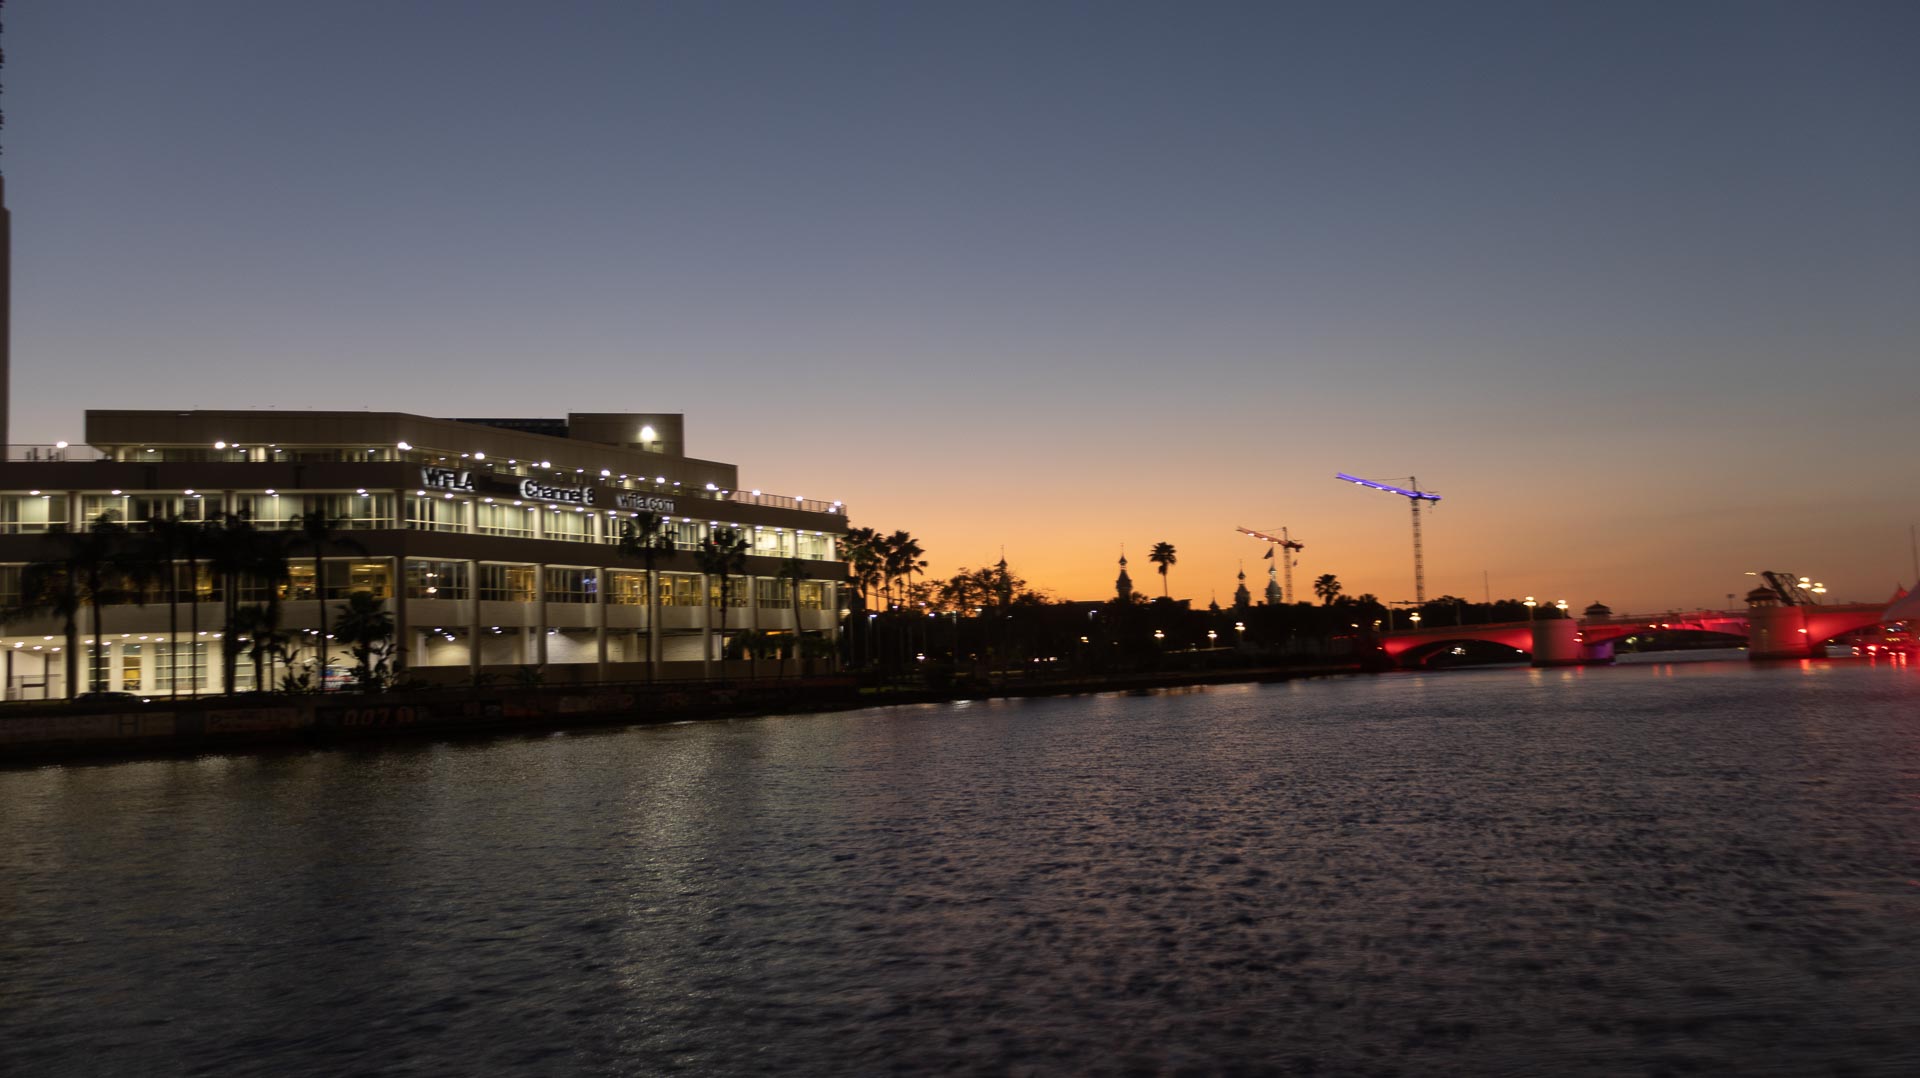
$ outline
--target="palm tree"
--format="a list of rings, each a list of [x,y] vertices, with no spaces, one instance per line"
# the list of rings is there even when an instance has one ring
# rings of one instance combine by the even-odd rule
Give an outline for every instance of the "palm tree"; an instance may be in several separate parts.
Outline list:
[[[1154,544],[1149,553],[1148,560],[1156,564],[1163,579],[1163,598],[1170,597],[1167,589],[1168,571],[1177,562],[1176,549],[1170,542],[1161,541]]]
[[[805,634],[802,627],[799,596],[801,583],[809,578],[809,572],[805,562],[795,557],[788,557],[783,559],[776,573],[777,577],[787,582],[793,620],[794,640],[792,654],[797,659],[802,657],[802,646]]]
[[[311,550],[314,567],[314,592],[318,621],[317,651],[319,660],[317,673],[319,691],[326,692],[326,676],[330,658],[330,648],[327,622],[326,583],[324,577],[324,556],[329,549],[349,554],[366,555],[366,548],[356,540],[339,536],[337,532],[346,518],[333,518],[321,510],[309,510],[290,518],[296,526],[297,543]]]
[[[339,605],[336,632],[349,646],[355,661],[353,675],[363,692],[375,692],[381,688],[390,672],[391,642],[395,628],[394,617],[371,592],[362,590],[351,593],[346,602]]]
[[[1323,601],[1323,605],[1331,605],[1340,594],[1342,590],[1342,586],[1334,574],[1329,573],[1318,576],[1313,585],[1313,591]]]
[[[273,664],[276,659],[285,655],[289,637],[280,630],[277,607],[271,603],[240,605],[235,612],[235,640],[244,631],[249,641],[248,653],[253,665],[256,691],[268,691],[272,682]]]
[[[720,641],[724,656],[727,608],[731,592],[731,575],[745,572],[748,543],[735,528],[719,527],[714,529],[695,554],[695,559],[702,571],[710,577],[717,575],[721,580],[720,603]],[[712,648],[710,640],[703,653],[710,659]]]
[[[171,696],[178,696],[178,596],[179,572],[175,562],[190,546],[199,527],[197,523],[185,521],[174,510],[164,514],[149,515],[144,522],[145,535],[138,556],[145,575],[165,580],[169,617],[168,678]]]
[[[622,557],[636,558],[642,562],[646,573],[648,644],[648,678],[650,682],[656,679],[657,603],[658,591],[656,561],[661,554],[670,554],[675,548],[673,539],[666,529],[667,518],[650,511],[642,511],[622,523],[617,550]]]
[[[241,650],[237,617],[239,583],[252,572],[255,557],[254,526],[246,514],[224,513],[209,522],[203,536],[206,541],[205,554],[210,574],[220,580],[223,606],[221,644],[222,693],[233,693],[238,656]]]
[[[125,530],[112,513],[103,513],[83,531],[73,532],[62,526],[51,527],[46,536],[53,545],[53,557],[27,565],[22,572],[20,602],[5,615],[10,619],[48,613],[62,620],[65,637],[67,694],[70,700],[79,693],[79,614],[82,609],[91,608],[94,633],[89,662],[89,688],[103,688],[100,659],[106,643],[100,629],[102,604],[122,598],[128,573],[128,559],[120,547]]]

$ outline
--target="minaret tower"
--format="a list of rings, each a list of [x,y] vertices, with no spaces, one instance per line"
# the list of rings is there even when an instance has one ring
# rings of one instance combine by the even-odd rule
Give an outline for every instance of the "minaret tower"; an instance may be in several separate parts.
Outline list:
[[[1132,602],[1133,592],[1133,586],[1127,570],[1127,562],[1123,548],[1119,560],[1119,571],[1116,583],[1116,593],[1118,602],[1124,604]]]
[[[1277,579],[1277,569],[1270,564],[1268,568],[1269,576],[1269,581],[1265,589],[1265,601],[1267,606],[1278,606],[1283,605],[1283,597],[1280,585]]]
[[[1246,584],[1246,576],[1243,564],[1238,574],[1238,585],[1234,593],[1233,603],[1235,610],[1243,612],[1248,609],[1251,603],[1251,596]]]

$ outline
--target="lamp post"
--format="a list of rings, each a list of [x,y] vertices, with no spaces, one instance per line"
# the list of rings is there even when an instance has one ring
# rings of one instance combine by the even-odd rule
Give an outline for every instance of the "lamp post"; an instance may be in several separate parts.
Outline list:
[[[1525,597],[1524,604],[1528,609],[1528,619],[1531,623],[1534,619],[1535,608],[1538,604],[1534,596],[1529,595]]]
[[[1569,604],[1567,600],[1562,599],[1554,603],[1563,618],[1569,617]]]
[[[1422,616],[1417,610],[1410,613],[1409,617],[1412,624],[1412,629],[1418,630]]]

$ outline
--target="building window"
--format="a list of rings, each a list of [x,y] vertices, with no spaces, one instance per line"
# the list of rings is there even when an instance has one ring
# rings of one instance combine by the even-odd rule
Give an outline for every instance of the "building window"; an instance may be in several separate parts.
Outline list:
[[[805,580],[800,582],[799,604],[802,609],[813,610],[826,609],[829,584],[823,581]]]
[[[611,570],[608,575],[608,602],[617,605],[643,606],[647,604],[646,593],[646,574],[642,572]]]
[[[479,568],[478,592],[480,600],[522,603],[536,602],[534,567],[528,565],[483,564]]]
[[[330,560],[325,563],[326,595],[327,600],[344,600],[354,593],[364,591],[370,593],[373,598],[384,600],[390,597],[392,585],[389,565],[386,561]]]
[[[756,578],[754,582],[757,606],[763,609],[786,609],[790,607],[792,596],[792,582],[786,579],[774,578]]]
[[[700,605],[699,576],[693,574],[671,573],[661,573],[660,578],[660,605],[691,607]]]
[[[12,533],[46,532],[52,524],[68,524],[68,499],[66,495],[54,494],[24,494],[0,496],[0,531]]]
[[[753,544],[751,553],[758,556],[775,557],[787,557],[794,556],[795,550],[793,533],[786,529],[762,527],[754,528]]]
[[[408,559],[406,565],[408,598],[443,600],[463,600],[470,597],[468,567],[465,562],[415,559]]]
[[[482,534],[522,538],[532,538],[535,533],[536,508],[496,502],[482,502],[476,504],[476,529]]]
[[[548,567],[545,571],[546,597],[548,602],[571,603],[592,603],[597,601],[598,586],[595,571],[591,569],[564,567]]]
[[[414,530],[449,532],[465,532],[464,501],[432,495],[408,497],[408,528]]]
[[[81,520],[89,525],[97,521],[104,515],[121,524],[127,524],[128,498],[121,495],[90,495],[81,496]]]
[[[821,533],[804,531],[795,533],[797,557],[807,560],[832,560],[834,556],[834,544],[831,537]]]
[[[667,521],[663,523],[662,531],[671,538],[676,550],[689,551],[698,550],[705,533],[706,525],[690,521]]]
[[[571,509],[550,509],[545,512],[544,525],[544,537],[553,540],[581,541],[590,538],[590,516],[584,512],[577,512]]]

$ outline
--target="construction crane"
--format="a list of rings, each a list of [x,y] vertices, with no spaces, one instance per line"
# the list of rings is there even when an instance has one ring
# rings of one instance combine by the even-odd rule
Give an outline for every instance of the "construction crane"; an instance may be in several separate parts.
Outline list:
[[[1338,472],[1336,478],[1362,486],[1407,497],[1411,505],[1416,604],[1423,606],[1425,602],[1420,510],[1422,500],[1436,502],[1442,499],[1437,493],[1421,491],[1417,485],[1417,479],[1409,477],[1407,488],[1373,481]]]
[[[1292,569],[1297,563],[1294,552],[1304,549],[1304,544],[1291,539],[1288,529],[1284,527],[1280,529],[1281,534],[1277,536],[1237,526],[1236,531],[1271,544],[1267,557],[1273,557],[1275,548],[1280,551],[1285,580],[1283,598],[1283,602],[1296,602],[1292,576]]]

